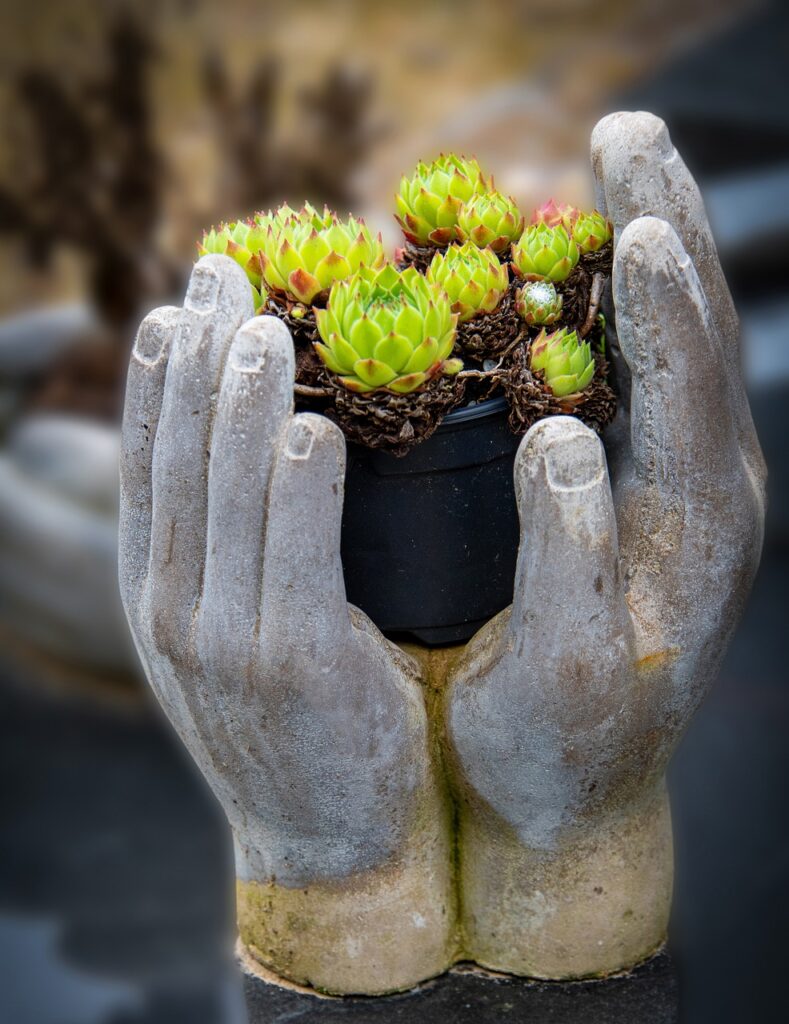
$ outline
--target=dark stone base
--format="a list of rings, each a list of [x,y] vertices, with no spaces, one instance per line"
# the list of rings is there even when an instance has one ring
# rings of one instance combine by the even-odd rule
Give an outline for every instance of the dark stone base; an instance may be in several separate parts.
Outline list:
[[[434,980],[405,993],[384,997],[324,998],[295,989],[285,988],[245,972],[244,985],[250,1024],[282,1024],[297,1020],[301,1024],[344,1022],[394,1024],[498,1024],[505,1021],[520,1024],[676,1024],[678,1017],[678,987],[674,965],[668,955],[662,952],[631,973],[604,980],[567,983],[537,982],[505,975],[493,975],[462,965]]]

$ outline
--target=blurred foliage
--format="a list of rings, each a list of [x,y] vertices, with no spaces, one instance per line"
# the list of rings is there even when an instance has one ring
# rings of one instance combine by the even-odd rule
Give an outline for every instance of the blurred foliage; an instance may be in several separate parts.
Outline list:
[[[396,5],[378,0],[222,0],[144,0],[122,3],[117,0],[5,0],[0,49],[0,232],[0,260],[0,310],[87,293],[112,325],[129,325],[150,304],[177,292],[203,227],[282,200],[328,202],[344,214],[350,207],[380,217],[374,226],[395,229],[390,217],[393,186],[418,157],[431,158],[442,145],[466,148],[501,175],[500,184],[526,204],[547,187],[528,167],[557,159],[584,166],[589,129],[611,90],[648,72],[698,33],[751,5],[749,0],[605,0],[401,0]],[[549,167],[550,180],[573,202],[586,185]]]
[[[160,183],[165,166],[153,140],[147,76],[154,49],[151,38],[136,21],[124,15],[112,24],[105,39],[109,58],[106,71],[86,78],[75,87],[69,87],[56,73],[31,66],[19,73],[12,85],[19,115],[28,119],[31,136],[24,175],[17,175],[0,189],[0,233],[22,236],[31,265],[48,270],[56,246],[64,242],[84,254],[89,268],[91,294],[97,307],[109,323],[126,323],[136,312],[140,294],[146,290],[154,273],[165,274],[165,268],[151,266],[157,254],[152,241],[161,210]]]

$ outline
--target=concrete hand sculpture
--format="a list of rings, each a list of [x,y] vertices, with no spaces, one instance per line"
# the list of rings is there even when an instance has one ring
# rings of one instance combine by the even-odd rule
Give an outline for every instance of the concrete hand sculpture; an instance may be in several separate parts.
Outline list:
[[[764,471],[740,378],[736,320],[698,192],[660,121],[646,114],[617,114],[600,122],[592,140],[600,207],[615,223],[614,303],[620,348],[630,375],[630,402],[609,444],[612,485],[601,441],[575,419],[559,416],[537,423],[520,444],[515,467],[522,536],[513,606],[483,629],[465,650],[410,657],[384,639],[369,620],[346,604],[339,550],[344,454],[342,434],[326,419],[292,410],[293,353],[286,327],[270,317],[255,318],[244,273],[227,257],[206,256],[194,270],[184,308],[156,310],[142,324],[131,361],[123,432],[120,579],[125,608],[151,685],[227,813],[237,844],[239,932],[254,957],[286,977],[332,992],[378,993],[408,987],[464,957],[498,970],[554,978],[600,974],[630,966],[656,950],[665,936],[671,884],[671,841],[663,775],[670,753],[716,672],[755,573],[761,546]]]

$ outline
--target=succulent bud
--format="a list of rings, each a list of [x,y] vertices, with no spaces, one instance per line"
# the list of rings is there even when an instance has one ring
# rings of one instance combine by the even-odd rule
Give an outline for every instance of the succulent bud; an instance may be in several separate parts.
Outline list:
[[[547,280],[538,281],[527,281],[517,292],[515,304],[517,312],[527,324],[531,326],[552,324],[561,316],[563,299],[551,282]]]
[[[555,397],[565,397],[581,391],[592,381],[595,371],[595,364],[589,342],[580,342],[575,331],[568,332],[563,328],[549,334],[543,329],[531,344],[529,355],[531,372],[541,371],[546,385],[550,388]]]
[[[518,209],[514,200],[495,190],[472,196],[462,207],[458,216],[457,233],[462,241],[469,240],[481,248],[488,247],[498,254],[505,252],[512,242],[519,238],[523,230],[525,219]]]
[[[557,204],[552,198],[535,210],[530,223],[535,224],[543,223],[550,227],[562,226],[567,231],[568,235],[572,234],[572,228],[579,215],[579,210],[569,204]]]
[[[297,214],[286,204],[273,213],[255,215],[255,225],[261,240],[258,256],[263,280],[270,290],[287,301],[309,305],[337,281],[347,278],[362,266],[378,268],[384,264],[385,256],[381,236],[373,237],[363,222],[351,216],[344,222],[326,207],[321,215],[308,202]]]
[[[459,322],[463,323],[478,315],[492,312],[496,309],[508,288],[509,281],[507,269],[491,249],[481,249],[469,241],[461,245],[453,245],[441,252],[435,254],[426,274],[428,281],[438,284],[447,294],[452,305],[452,311],[459,314]]]
[[[489,191],[490,187],[476,160],[463,158],[453,154],[443,155],[428,165],[420,161],[412,177],[402,177],[396,198],[397,212],[395,216],[409,242],[419,246],[433,245],[441,248],[460,238],[457,228],[461,207],[475,195]]]
[[[538,280],[545,279],[558,282],[566,279],[578,262],[579,256],[577,245],[562,226],[550,227],[544,223],[528,226],[521,238],[512,248],[512,265],[516,272],[527,280]]]
[[[257,255],[261,242],[260,232],[253,224],[242,221],[221,225],[218,230],[213,228],[205,234],[198,246],[199,256],[214,253],[227,255],[234,259],[244,270],[252,288],[255,312],[262,307],[266,294],[261,278],[261,268]]]
[[[613,232],[612,224],[601,214],[596,209],[590,213],[581,213],[573,226],[572,235],[582,255],[591,252],[596,252],[611,239]]]
[[[447,295],[439,285],[429,282],[412,266],[399,273],[391,264],[377,271],[363,268],[349,279],[335,284],[331,290],[326,308],[314,310],[322,342],[315,342],[315,349],[329,371],[338,375],[341,385],[354,392],[388,391],[403,394],[414,392],[436,376],[456,374],[462,367],[461,360],[449,358],[454,345],[458,315],[452,312]]]

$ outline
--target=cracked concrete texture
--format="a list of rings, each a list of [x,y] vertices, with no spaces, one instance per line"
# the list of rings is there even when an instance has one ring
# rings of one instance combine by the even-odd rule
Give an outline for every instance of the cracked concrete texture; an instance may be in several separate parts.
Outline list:
[[[628,373],[630,397],[606,443],[569,416],[540,421],[523,438],[514,464],[521,538],[514,602],[460,651],[397,650],[345,597],[339,544],[345,452],[341,433],[326,418],[292,412],[293,350],[285,325],[272,317],[253,318],[247,278],[231,259],[210,255],[196,265],[183,309],[156,310],[142,324],[130,365],[121,462],[120,582],[128,619],[152,687],[223,806],[236,837],[240,933],[252,955],[287,978],[331,992],[377,993],[410,987],[464,957],[501,970],[550,978],[594,976],[629,967],[655,951],[664,936],[671,891],[670,821],[662,781],[668,758],[715,674],[752,582],[761,550],[765,472],[742,388],[734,317],[697,190],[658,119],[646,114],[617,114],[594,129],[593,154],[601,205],[616,223],[611,348]]]

